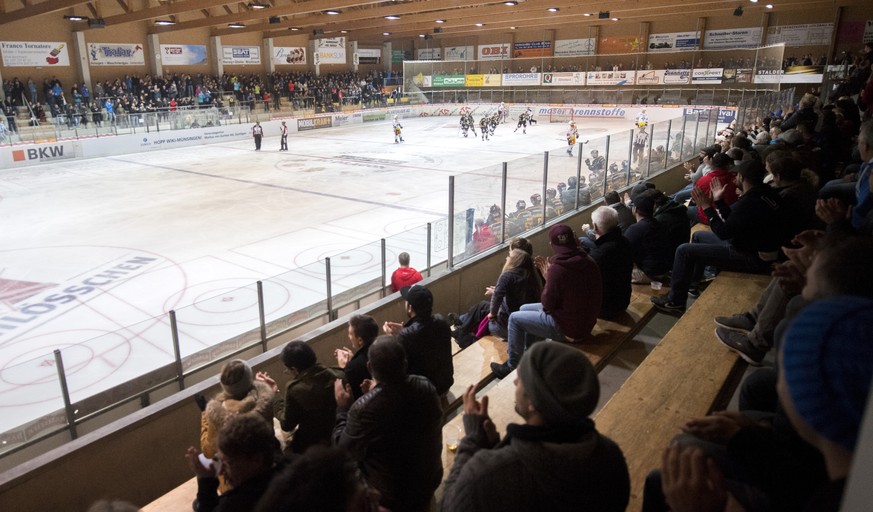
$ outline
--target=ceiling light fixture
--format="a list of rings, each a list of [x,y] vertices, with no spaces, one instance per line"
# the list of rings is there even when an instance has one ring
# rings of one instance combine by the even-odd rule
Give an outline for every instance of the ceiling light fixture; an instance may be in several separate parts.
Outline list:
[[[385,19],[390,20],[396,20],[400,19],[400,16],[398,15],[389,15],[385,16]]]
[[[64,19],[71,21],[86,21],[88,18],[84,16],[70,15],[66,15],[65,14]]]
[[[511,1],[506,1],[505,0],[504,5],[509,6],[515,6],[519,4],[517,3],[519,2],[510,0]]]
[[[427,36],[424,34],[419,34],[418,38],[419,37],[420,38],[424,38]]]
[[[175,21],[166,19],[159,19],[154,21],[154,24],[157,25],[162,26],[166,26],[175,25],[176,23]]]
[[[436,22],[434,23],[444,23],[447,21],[443,19],[438,19],[434,21]]]
[[[483,23],[475,23],[475,26],[480,27],[482,27],[486,25]]]
[[[583,16],[588,17],[590,17],[594,15],[591,13],[584,13]]]
[[[269,7],[269,5],[258,2],[252,2],[248,4],[248,7],[252,9],[264,9]]]
[[[514,30],[518,28],[516,26],[512,26],[511,25],[510,29]]]
[[[348,32],[348,30],[340,30],[340,33],[343,34],[347,34]]]
[[[323,11],[324,14],[331,15],[336,15],[341,14],[342,11],[333,9],[335,10],[329,10]]]
[[[751,3],[756,3],[759,1],[757,0],[750,0]]]
[[[621,19],[617,17],[614,17],[610,19],[613,21],[618,21]]]
[[[245,28],[245,25],[242,23],[235,22],[233,23],[229,23],[227,26],[230,28]]]
[[[551,7],[546,10],[549,12],[558,12],[560,9],[556,7]]]
[[[293,31],[297,31],[301,30],[300,27],[289,27],[289,30]]]
[[[383,32],[383,36],[389,36],[392,34],[389,32]]]
[[[764,6],[768,9],[772,9],[774,7],[773,4],[767,4]]]

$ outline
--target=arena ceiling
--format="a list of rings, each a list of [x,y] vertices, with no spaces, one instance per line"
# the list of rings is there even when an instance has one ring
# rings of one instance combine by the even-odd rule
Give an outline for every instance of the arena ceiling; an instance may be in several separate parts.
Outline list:
[[[265,38],[318,31],[326,36],[347,35],[355,40],[370,41],[409,38],[425,34],[436,39],[447,37],[483,36],[520,30],[565,28],[571,26],[581,31],[592,25],[610,23],[637,23],[662,19],[687,18],[690,23],[700,17],[734,16],[738,7],[742,7],[742,14],[759,24],[763,13],[814,9],[835,10],[836,6],[863,5],[869,0],[696,0],[608,0],[604,2],[581,2],[577,0],[549,0],[487,1],[475,4],[459,0],[267,0],[229,3],[225,0],[44,0],[0,0],[0,26],[50,14],[85,17],[84,21],[71,21],[74,30],[99,30],[101,25],[106,27],[129,24],[147,25],[147,32],[161,34],[207,27],[214,36],[260,31]]]

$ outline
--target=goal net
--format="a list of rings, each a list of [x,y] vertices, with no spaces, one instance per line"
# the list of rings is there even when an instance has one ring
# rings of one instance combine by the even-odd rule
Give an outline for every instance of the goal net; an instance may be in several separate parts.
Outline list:
[[[553,109],[549,116],[549,123],[561,123],[568,124],[569,122],[574,120],[573,109],[562,109]]]

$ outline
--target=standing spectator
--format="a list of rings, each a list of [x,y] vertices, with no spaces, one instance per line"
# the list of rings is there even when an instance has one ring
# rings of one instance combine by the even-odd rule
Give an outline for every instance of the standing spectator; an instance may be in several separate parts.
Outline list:
[[[474,254],[479,253],[497,244],[497,240],[489,226],[485,223],[484,219],[478,218],[475,221],[475,230],[472,236],[472,249]]]
[[[189,447],[185,455],[186,461],[197,477],[198,491],[195,512],[233,512],[253,510],[273,479],[285,466],[272,426],[251,415],[241,415],[230,418],[219,434],[217,459],[220,464],[213,463],[208,466],[203,465],[195,448]],[[230,484],[230,489],[218,496],[219,475]]]
[[[335,354],[339,367],[344,369],[346,382],[350,387],[354,398],[358,399],[364,394],[362,386],[364,381],[372,378],[367,366],[369,349],[379,333],[378,325],[373,317],[366,315],[354,315],[349,319],[348,337],[353,349],[345,348],[336,349]]]
[[[252,133],[254,140],[256,152],[261,149],[261,145],[263,133],[263,129],[258,121],[256,122],[252,129]]]
[[[277,398],[273,402],[273,415],[279,420],[283,431],[294,433],[292,442],[285,450],[291,453],[302,453],[312,445],[329,445],[336,409],[333,391],[334,383],[339,375],[318,363],[315,353],[307,343],[302,341],[291,341],[282,350],[282,362],[291,379],[286,386],[284,396],[279,395],[279,389],[275,381],[264,372],[258,373],[257,378],[271,387]]]
[[[380,337],[369,350],[370,368],[377,385],[360,399],[353,402],[350,394],[339,382],[336,386],[337,419],[334,435],[335,445],[348,451],[360,467],[368,482],[382,494],[381,505],[394,511],[415,512],[429,510],[433,494],[442,479],[441,447],[442,441],[441,428],[442,414],[439,399],[433,385],[425,377],[407,374],[406,353],[399,341],[386,337]]]
[[[444,395],[453,384],[453,372],[451,338],[451,332],[448,324],[441,317],[432,315],[433,301],[433,294],[421,284],[401,289],[401,294],[406,301],[406,308],[409,319],[406,323],[385,322],[382,329],[385,333],[396,337],[405,350],[408,366],[408,372],[413,375],[422,375],[431,381],[436,389],[438,395]]]
[[[620,448],[611,440],[598,432],[589,417],[598,402],[600,391],[597,374],[585,355],[577,350],[558,343],[538,343],[523,356],[518,368],[515,411],[524,419],[524,424],[508,424],[505,437],[501,440],[488,413],[488,396],[476,401],[474,386],[470,386],[464,396],[464,426],[466,435],[460,442],[450,474],[446,480],[442,508],[445,512],[527,510],[621,512],[628,506],[630,485],[627,466]]]
[[[602,280],[596,263],[580,249],[575,235],[569,226],[559,224],[552,227],[549,232],[550,244],[554,254],[550,261],[538,256],[535,260],[537,267],[546,278],[545,287],[541,296],[541,303],[524,305],[509,317],[508,361],[504,364],[491,363],[491,369],[498,378],[504,378],[518,365],[525,349],[545,337],[559,341],[575,341],[589,335],[602,306]]]
[[[398,292],[404,287],[413,285],[419,282],[423,279],[421,274],[415,269],[410,266],[410,255],[406,252],[401,252],[398,257],[399,268],[392,272],[390,288],[392,292]]]

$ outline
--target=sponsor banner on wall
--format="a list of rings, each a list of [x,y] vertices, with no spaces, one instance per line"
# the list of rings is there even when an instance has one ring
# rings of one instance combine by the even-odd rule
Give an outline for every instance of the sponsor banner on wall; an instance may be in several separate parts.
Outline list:
[[[754,83],[763,84],[777,84],[782,82],[782,78],[784,73],[782,69],[756,69],[753,81]]]
[[[367,122],[383,121],[388,119],[388,109],[378,109],[376,110],[368,109],[362,113],[362,122],[366,123]]]
[[[499,43],[501,44],[482,45],[478,46],[478,60],[491,60],[506,59],[510,58],[510,51],[511,45],[508,43]]]
[[[455,47],[448,47],[444,48],[444,60],[450,61],[451,60],[458,60],[463,61],[470,60],[474,60],[474,55],[475,51],[474,46],[457,46]]]
[[[431,87],[461,87],[465,86],[465,75],[433,75]]]
[[[541,81],[541,73],[533,73],[508,73],[502,75],[502,85],[505,86],[540,85]]]
[[[272,63],[279,65],[305,65],[307,62],[305,47],[273,47]]]
[[[595,38],[584,38],[580,39],[571,39],[555,40],[554,56],[576,56],[595,55],[597,47]]]
[[[800,46],[830,46],[833,30],[833,24],[829,23],[818,23],[816,24],[806,24],[779,26],[772,26],[768,28],[766,43],[767,46],[783,43],[787,46],[795,47]]]
[[[257,64],[261,64],[260,52],[260,48],[256,46],[222,46],[222,64],[229,65],[240,64],[238,65]]]
[[[411,52],[404,50],[392,50],[392,63],[401,63],[405,60],[412,60]]]
[[[556,72],[554,73],[543,73],[543,78],[542,85],[550,86],[581,85],[585,84],[585,72]]]
[[[587,73],[586,82],[587,86],[598,85],[634,85],[635,72],[631,70],[626,70],[624,71],[596,71]]]
[[[724,68],[723,73],[723,83],[749,83],[752,81],[753,71],[751,68],[744,69]]]
[[[530,41],[528,42],[518,42],[513,45],[513,57],[518,58],[531,57],[552,56],[552,48],[551,41]]]
[[[416,60],[442,60],[442,48],[424,48],[416,50]]]
[[[501,74],[475,74],[473,75],[467,75],[465,85],[468,87],[495,87],[501,85]]]
[[[0,45],[0,56],[2,56],[3,65],[7,67],[41,67],[48,66],[52,67],[63,66],[69,66],[70,62],[66,44],[61,42],[39,42],[17,41],[2,41]]]
[[[381,62],[382,54],[382,50],[377,48],[376,49],[358,48],[359,63],[364,64],[377,64]]]
[[[324,38],[315,40],[315,49],[314,62],[316,65],[325,64],[345,64],[347,60],[346,51],[346,37],[336,37],[334,38]]]
[[[638,36],[628,35],[610,36],[602,37],[599,44],[598,53],[603,54],[607,54],[626,53],[639,51],[641,44],[640,38]]]
[[[648,52],[668,51],[694,49],[700,46],[700,32],[680,32],[678,33],[668,33],[650,34],[648,41]]]
[[[750,27],[745,28],[718,30],[710,30],[705,32],[704,45],[704,49],[741,48],[755,48],[760,46],[762,33],[762,27]]]
[[[88,49],[89,65],[93,66],[141,66],[145,64],[144,49],[142,45],[138,44],[108,43],[90,43],[87,45]]]
[[[336,114],[332,115],[332,126],[341,126],[353,124],[361,124],[363,121],[363,114],[360,112],[356,112],[352,113],[344,113]]]
[[[691,77],[691,84],[721,84],[723,79],[723,68],[696,68],[692,70]]]
[[[637,85],[655,85],[674,84],[681,85],[690,83],[691,69],[672,69],[670,70],[643,70],[637,71],[635,80]]]
[[[161,62],[165,65],[186,65],[205,64],[208,62],[207,55],[207,50],[205,45],[183,45],[161,44],[160,49]]]
[[[314,117],[299,119],[297,121],[297,131],[305,131],[332,127],[332,117],[328,116],[324,116],[322,117]]]

